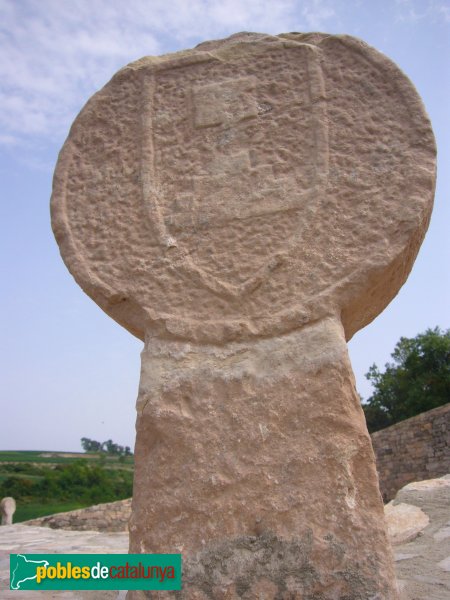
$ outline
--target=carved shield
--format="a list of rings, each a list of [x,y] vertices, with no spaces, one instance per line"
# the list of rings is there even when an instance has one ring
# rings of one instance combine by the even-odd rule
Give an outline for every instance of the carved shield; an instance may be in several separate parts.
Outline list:
[[[286,43],[282,48],[269,43],[260,45],[257,53],[242,54],[226,62],[210,55],[186,57],[183,62],[150,69],[143,84],[143,133],[142,166],[143,198],[148,216],[161,245],[173,249],[171,254],[179,269],[188,272],[192,282],[218,294],[237,298],[259,285],[288,254],[290,244],[299,242],[299,236],[326,184],[328,171],[328,129],[323,78],[317,49],[312,46]],[[277,221],[283,223],[281,236],[277,231]],[[290,226],[285,225],[288,214]]]

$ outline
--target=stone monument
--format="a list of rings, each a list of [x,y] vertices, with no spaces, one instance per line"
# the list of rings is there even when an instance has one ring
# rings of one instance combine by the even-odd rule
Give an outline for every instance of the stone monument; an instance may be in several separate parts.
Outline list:
[[[1,525],[11,525],[13,522],[13,516],[16,510],[16,503],[13,497],[4,497],[0,502]]]
[[[53,227],[64,261],[80,286],[109,315],[145,343],[137,408],[134,490],[130,528],[130,552],[183,553],[183,590],[173,596],[188,599],[396,599],[397,593],[372,449],[347,352],[346,341],[383,311],[407,278],[430,219],[435,179],[435,144],[430,124],[415,88],[390,60],[361,41],[347,36],[290,33],[276,36],[243,32],[224,40],[203,43],[194,49],[158,57],[144,57],[121,70],[82,109],[60,154],[55,173],[52,206]],[[128,598],[172,598],[172,593],[129,592]]]

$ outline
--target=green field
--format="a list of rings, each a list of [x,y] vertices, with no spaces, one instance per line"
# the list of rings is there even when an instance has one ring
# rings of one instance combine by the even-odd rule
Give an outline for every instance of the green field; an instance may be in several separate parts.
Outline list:
[[[1,468],[1,463],[8,462],[46,463],[51,464],[69,464],[79,459],[91,460],[96,462],[100,461],[104,461],[111,465],[121,466],[126,465],[133,468],[134,461],[133,456],[124,457],[123,462],[119,457],[85,453],[44,451],[0,451],[0,470]]]
[[[102,453],[97,454],[44,451],[0,451],[0,498],[11,495],[16,499],[17,509],[13,519],[15,523],[56,513],[69,511],[99,503],[124,499],[132,495],[132,483],[134,464],[134,456],[113,456]]]
[[[85,507],[85,504],[76,502],[66,502],[68,503],[52,504],[39,504],[30,503],[16,506],[18,507],[14,515],[14,523],[17,523],[57,513],[70,511]]]

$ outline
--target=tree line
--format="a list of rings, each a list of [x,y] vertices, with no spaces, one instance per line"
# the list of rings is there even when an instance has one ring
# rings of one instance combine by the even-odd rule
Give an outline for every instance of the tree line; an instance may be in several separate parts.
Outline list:
[[[104,453],[108,454],[112,456],[133,456],[129,446],[122,446],[115,443],[110,439],[106,441],[100,442],[84,437],[81,440],[81,444],[84,451],[88,453]]]
[[[450,402],[450,329],[441,331],[439,327],[429,329],[413,338],[401,337],[390,357],[394,360],[384,365],[386,370],[382,371],[373,363],[365,377],[372,383],[374,391],[371,397],[361,402],[365,415],[369,432],[374,432],[421,413]]]

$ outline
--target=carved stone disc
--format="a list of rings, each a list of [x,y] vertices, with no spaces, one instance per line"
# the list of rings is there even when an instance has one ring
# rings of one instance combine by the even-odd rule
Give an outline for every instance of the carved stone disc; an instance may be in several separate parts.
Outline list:
[[[392,62],[360,41],[346,36],[239,34],[225,40],[203,44],[195,49],[161,57],[146,57],[122,69],[80,112],[61,153],[55,174],[52,202],[53,227],[65,262],[80,285],[110,315],[139,338],[147,334],[210,342],[283,333],[328,315],[341,315],[348,337],[375,317],[397,292],[407,276],[428,223],[434,189],[435,147],[430,125],[415,89]]]

